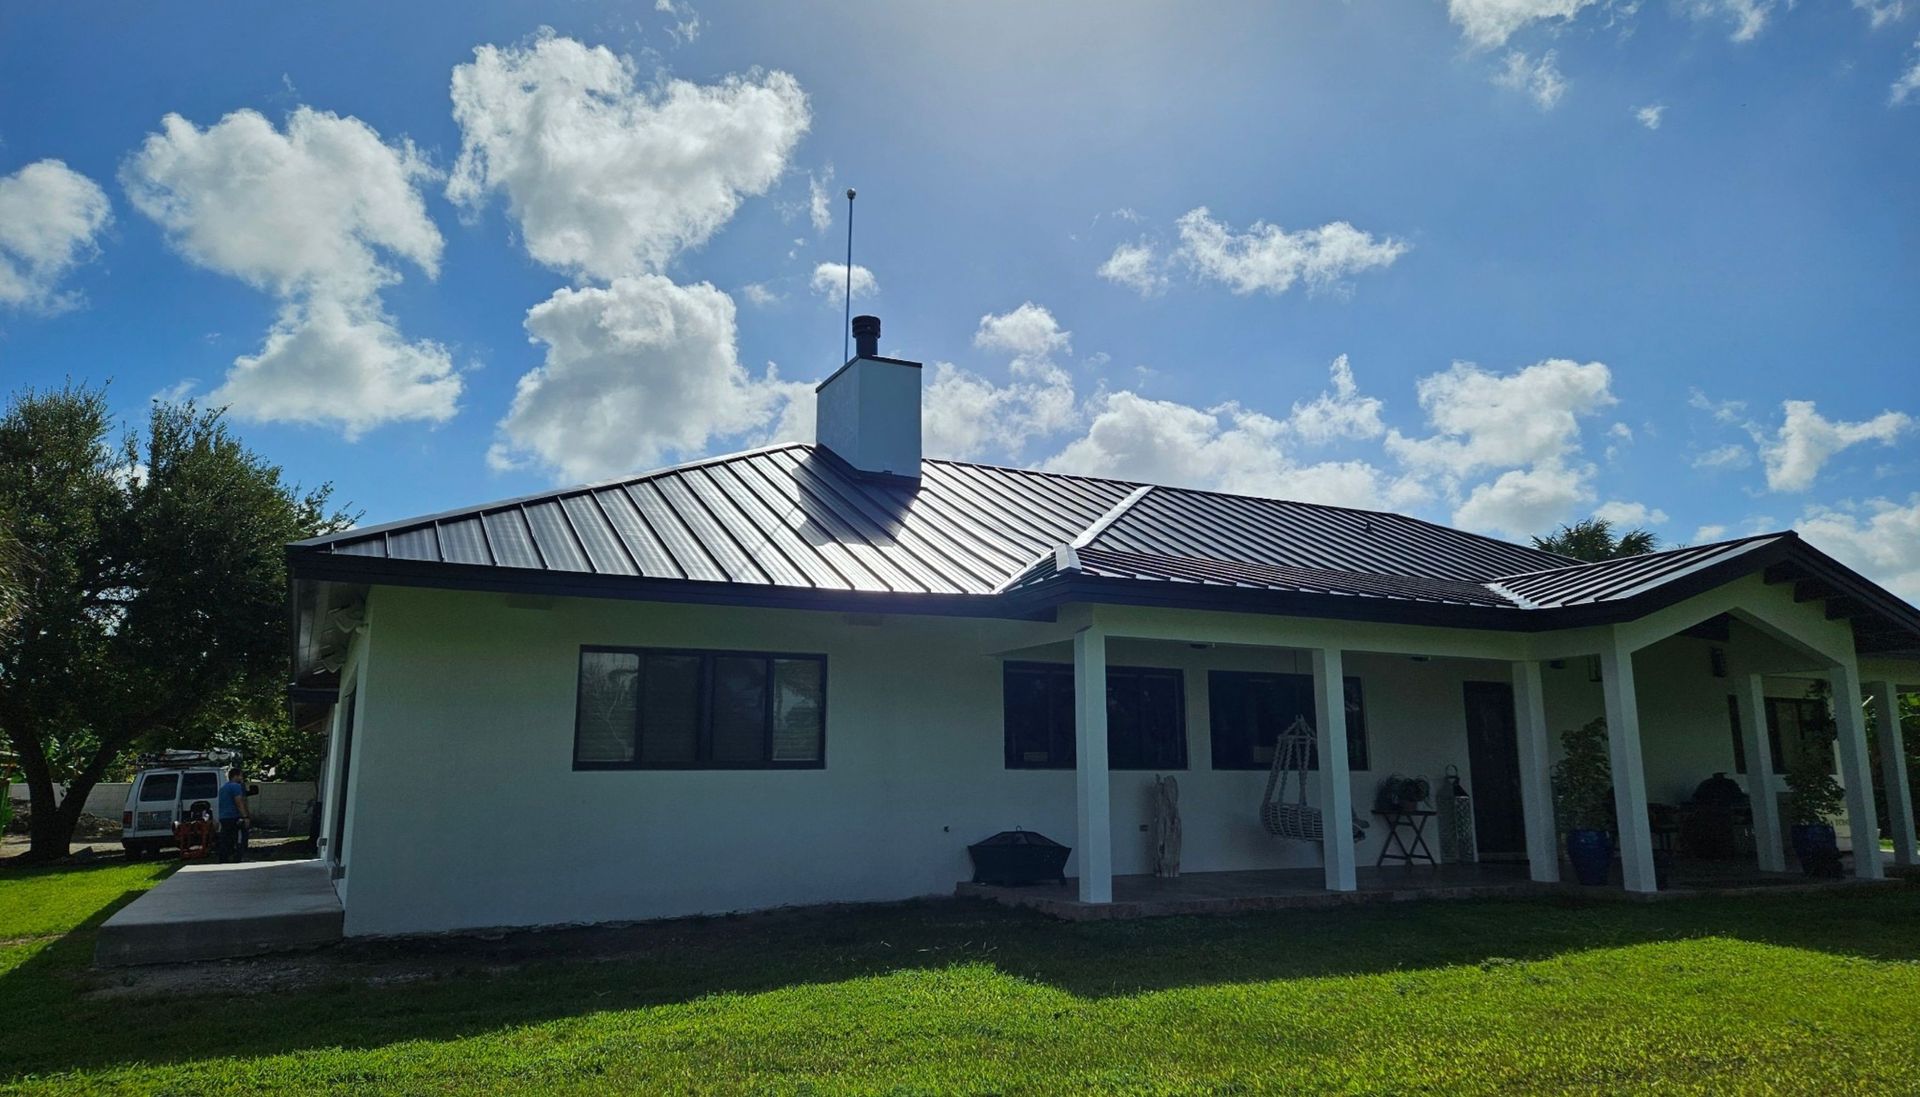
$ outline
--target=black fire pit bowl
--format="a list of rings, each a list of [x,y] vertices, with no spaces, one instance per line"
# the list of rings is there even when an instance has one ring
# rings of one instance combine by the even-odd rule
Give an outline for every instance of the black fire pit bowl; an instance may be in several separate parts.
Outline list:
[[[974,870],[973,883],[1020,886],[1049,882],[1064,882],[1064,867],[1072,849],[1040,834],[1016,829],[1001,832],[968,847]]]

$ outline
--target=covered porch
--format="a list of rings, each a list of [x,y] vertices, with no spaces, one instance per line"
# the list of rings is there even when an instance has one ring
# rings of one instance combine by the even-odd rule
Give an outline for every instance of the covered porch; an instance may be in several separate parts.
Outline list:
[[[1561,845],[1551,778],[1561,731],[1604,716],[1613,782],[1616,890],[1632,894],[1807,885],[1789,855],[1782,783],[1768,735],[1769,701],[1785,679],[1829,682],[1838,733],[1834,752],[1846,800],[1841,828],[1854,880],[1879,880],[1888,864],[1915,865],[1914,819],[1898,719],[1898,695],[1920,677],[1920,667],[1894,654],[1859,655],[1847,611],[1787,569],[1738,577],[1635,617],[1582,627],[1532,631],[1450,627],[1130,605],[1084,604],[1062,607],[1054,650],[1072,649],[1075,820],[1070,884],[1019,890],[963,885],[963,892],[1078,917],[1277,907],[1450,895],[1518,894],[1562,884]],[[1317,770],[1306,774],[1312,805],[1329,824],[1314,844],[1284,839],[1318,866],[1246,870],[1209,857],[1208,845],[1225,834],[1220,819],[1183,815],[1188,863],[1202,871],[1168,879],[1115,869],[1115,843],[1132,841],[1133,826],[1116,824],[1115,793],[1130,795],[1108,766],[1108,666],[1153,644],[1238,653],[1310,675]],[[1477,800],[1512,818],[1511,837],[1476,842],[1481,853],[1510,854],[1506,862],[1372,868],[1377,833],[1362,841],[1335,820],[1368,816],[1371,785],[1387,772],[1354,773],[1349,764],[1349,674],[1385,660],[1467,665],[1504,686],[1505,719],[1493,728],[1505,749],[1475,751],[1479,772],[1459,748],[1461,774]],[[1698,781],[1737,769],[1751,815],[1738,860],[1694,864],[1672,855],[1672,829],[1661,823],[1660,805],[1685,801]],[[1408,676],[1378,674],[1367,684],[1368,722],[1432,706],[1433,694],[1401,689]],[[1866,727],[1868,705],[1876,717],[1883,786],[1876,789]],[[1247,802],[1223,825],[1244,844],[1255,805]],[[1883,856],[1876,800],[1886,805],[1892,850]],[[1475,830],[1488,831],[1488,814],[1476,810]],[[1459,725],[1458,693],[1451,714],[1433,716]]]

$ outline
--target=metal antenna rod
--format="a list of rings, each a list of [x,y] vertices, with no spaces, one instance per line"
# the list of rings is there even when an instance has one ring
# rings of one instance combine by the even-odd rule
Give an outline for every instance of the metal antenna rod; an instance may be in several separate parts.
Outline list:
[[[849,360],[848,342],[850,327],[851,286],[852,278],[853,204],[857,192],[851,186],[846,192],[848,203],[847,233],[846,279],[843,324],[843,361]]]

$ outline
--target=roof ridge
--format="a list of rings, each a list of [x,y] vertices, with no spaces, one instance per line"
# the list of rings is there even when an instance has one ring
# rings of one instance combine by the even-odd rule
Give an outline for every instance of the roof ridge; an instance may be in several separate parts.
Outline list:
[[[1068,548],[1079,549],[1087,547],[1146,496],[1155,490],[1155,485],[1143,485],[1115,504],[1091,523],[1068,543]]]

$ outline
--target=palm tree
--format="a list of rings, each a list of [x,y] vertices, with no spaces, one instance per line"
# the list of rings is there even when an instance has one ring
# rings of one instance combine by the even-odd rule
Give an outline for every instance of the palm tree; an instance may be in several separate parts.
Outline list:
[[[1535,548],[1586,562],[1593,562],[1641,555],[1655,551],[1658,546],[1657,537],[1648,531],[1639,527],[1616,535],[1609,519],[1590,518],[1568,525],[1562,525],[1558,531],[1545,537],[1536,536],[1532,540]]]

